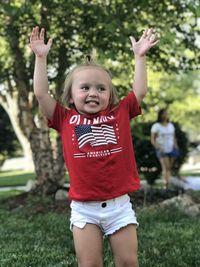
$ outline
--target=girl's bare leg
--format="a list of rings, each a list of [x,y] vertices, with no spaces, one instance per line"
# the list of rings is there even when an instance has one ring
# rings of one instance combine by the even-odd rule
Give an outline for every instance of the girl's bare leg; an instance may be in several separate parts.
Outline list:
[[[122,228],[113,234],[109,236],[111,246],[116,267],[138,267],[138,261],[137,256],[138,244],[137,239],[136,226],[132,224]]]
[[[163,157],[161,158],[160,159],[161,166],[162,170],[162,173],[164,181],[164,188],[167,189],[168,187],[169,181],[171,174],[171,165],[169,157]]]
[[[82,229],[79,228],[75,226],[73,226],[73,235],[75,247],[75,249],[79,267],[103,267],[103,258],[102,235],[101,231],[99,227],[93,224],[86,224],[86,226]]]

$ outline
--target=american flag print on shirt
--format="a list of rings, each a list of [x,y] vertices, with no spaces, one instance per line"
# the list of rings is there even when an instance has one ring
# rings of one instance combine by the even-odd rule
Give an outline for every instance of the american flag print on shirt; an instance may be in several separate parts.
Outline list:
[[[82,124],[83,125],[79,125],[75,126],[75,131],[78,142],[80,148],[87,144],[89,144],[93,147],[97,146],[106,145],[110,143],[113,144],[117,144],[117,141],[115,133],[113,126],[108,126],[110,125],[103,124],[99,126],[90,125]]]

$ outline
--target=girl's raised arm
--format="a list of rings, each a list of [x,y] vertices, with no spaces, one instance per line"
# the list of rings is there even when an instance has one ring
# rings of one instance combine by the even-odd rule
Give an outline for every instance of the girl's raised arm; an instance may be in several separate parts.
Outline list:
[[[48,79],[47,72],[47,56],[52,44],[52,39],[48,40],[47,44],[44,43],[44,29],[41,29],[40,33],[39,31],[39,27],[34,27],[31,34],[30,41],[30,47],[34,53],[35,55],[35,64],[33,81],[34,93],[39,103],[39,105],[41,109],[44,114],[48,119],[52,119],[53,114],[56,104],[55,98],[54,100],[49,93]]]
[[[136,42],[135,38],[131,36],[132,49],[134,53],[135,57],[135,68],[133,86],[133,90],[135,94],[139,104],[140,104],[145,95],[147,91],[147,77],[146,60],[145,56],[149,49],[157,44],[160,41],[155,37],[157,36],[153,33],[153,29],[145,29],[140,39]]]

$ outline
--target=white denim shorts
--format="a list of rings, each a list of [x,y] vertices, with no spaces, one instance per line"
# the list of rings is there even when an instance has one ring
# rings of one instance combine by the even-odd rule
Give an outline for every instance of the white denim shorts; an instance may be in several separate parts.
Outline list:
[[[72,232],[74,226],[83,229],[87,223],[94,224],[100,227],[104,235],[110,235],[122,228],[130,224],[139,225],[137,221],[135,213],[130,202],[130,198],[127,194],[110,200],[104,201],[91,201],[87,202],[71,201],[71,209],[70,228]]]

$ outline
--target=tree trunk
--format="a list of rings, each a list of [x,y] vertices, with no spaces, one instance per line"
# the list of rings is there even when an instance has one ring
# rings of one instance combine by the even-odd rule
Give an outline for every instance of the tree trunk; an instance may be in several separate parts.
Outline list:
[[[15,131],[18,131],[18,136],[23,144],[22,136],[29,141],[30,145],[27,149],[31,148],[35,171],[37,179],[37,183],[36,192],[39,192],[43,194],[50,194],[56,192],[57,189],[65,183],[63,178],[65,173],[63,164],[61,164],[62,160],[62,154],[56,154],[56,158],[53,157],[52,143],[49,137],[49,130],[47,126],[45,118],[35,109],[36,102],[33,95],[32,86],[30,82],[30,78],[27,74],[27,66],[25,62],[26,60],[24,56],[23,51],[20,46],[20,34],[19,30],[13,22],[11,16],[6,29],[8,41],[13,61],[13,71],[12,76],[7,72],[7,82],[3,84],[8,88],[5,88],[10,98],[9,99],[2,95],[8,105],[9,100],[12,104],[10,109],[12,109],[11,122]],[[7,112],[9,113],[9,108]]]
[[[34,118],[33,113],[25,98],[21,98],[19,102],[21,111],[19,114],[21,125],[21,127],[29,141],[32,152],[35,169],[36,176],[38,181],[38,185],[36,191],[40,192],[45,195],[48,194],[52,194],[56,192],[59,187],[64,185],[64,181],[63,177],[65,173],[64,169],[64,165],[58,167],[58,163],[63,156],[60,154],[56,154],[56,157],[54,157],[53,152],[52,143],[49,136],[50,131],[47,125],[46,119],[39,111]]]
[[[15,91],[12,95],[7,91],[4,95],[0,97],[0,103],[7,113],[11,121],[11,123],[18,139],[23,149],[24,155],[33,161],[35,171],[37,180],[37,188],[33,191],[44,194],[51,194],[56,193],[57,189],[64,186],[64,181],[65,171],[63,157],[61,150],[60,143],[57,149],[57,141],[51,142],[49,135],[49,129],[47,126],[47,122],[43,115],[39,113],[35,116],[34,116],[31,108],[32,104],[27,101],[28,98],[21,97],[19,93]],[[53,149],[52,147],[52,143],[56,144]]]
[[[49,129],[47,125],[46,119],[40,114],[38,118],[38,125],[40,128],[35,127],[30,135],[30,142],[33,155],[34,165],[35,163],[35,169],[36,175],[38,179],[38,189],[44,194],[50,194],[56,192],[57,189],[64,186],[65,178],[64,180],[65,172],[64,162],[63,158],[62,153],[56,153],[56,147],[52,147],[54,142],[51,141],[49,135]]]

